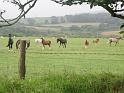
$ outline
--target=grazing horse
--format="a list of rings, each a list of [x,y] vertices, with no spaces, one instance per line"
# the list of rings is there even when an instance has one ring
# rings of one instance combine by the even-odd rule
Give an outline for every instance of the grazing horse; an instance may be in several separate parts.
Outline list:
[[[21,39],[19,39],[18,41],[17,39],[16,45],[16,49],[18,49],[20,44]],[[26,40],[26,49],[30,47],[30,40]]]
[[[85,40],[84,44],[86,49],[87,47],[88,49],[89,43],[89,41],[87,40]]]
[[[67,39],[60,37],[62,38],[57,38],[57,43],[60,42],[59,48],[62,44],[63,48],[66,48],[67,40]]]
[[[42,44],[45,49],[45,45],[48,45],[50,48],[51,44],[51,41],[49,40],[45,40],[44,38],[40,38],[42,39]]]
[[[123,40],[123,38],[121,37],[116,37],[112,38],[109,38],[108,42],[111,47],[111,44],[112,42],[115,43],[115,47],[118,43],[119,45],[119,40]]]
[[[94,45],[95,44],[98,44],[99,40],[99,38],[95,39],[97,40],[93,40]]]

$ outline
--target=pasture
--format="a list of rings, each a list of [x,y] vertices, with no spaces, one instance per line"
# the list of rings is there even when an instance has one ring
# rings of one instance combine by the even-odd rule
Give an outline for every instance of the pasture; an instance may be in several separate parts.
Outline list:
[[[115,74],[124,74],[124,41],[122,40],[121,40],[119,45],[116,46],[112,45],[111,47],[107,44],[107,40],[109,39],[100,38],[100,41],[98,45],[92,43],[92,42],[94,38],[87,38],[87,39],[90,43],[89,47],[86,49],[85,50],[83,43],[84,45],[85,38],[68,38],[67,48],[64,48],[60,47],[59,49],[59,44],[56,43],[56,38],[44,38],[52,41],[51,48],[50,50],[47,45],[44,50],[43,47],[38,45],[34,42],[35,37],[29,37],[27,38],[31,40],[31,45],[27,51],[26,52],[26,77],[33,77],[42,76],[46,75],[50,73],[57,74],[66,73],[64,72],[70,73],[74,73],[72,72],[79,74],[93,73],[110,72],[114,73]],[[18,76],[18,58],[19,60],[18,50],[16,50],[15,45],[16,41],[20,38],[13,38],[14,40],[14,44],[13,51],[8,51],[8,48],[6,47],[8,38],[1,38],[0,41],[0,74],[3,75],[10,77],[12,76],[13,77]]]

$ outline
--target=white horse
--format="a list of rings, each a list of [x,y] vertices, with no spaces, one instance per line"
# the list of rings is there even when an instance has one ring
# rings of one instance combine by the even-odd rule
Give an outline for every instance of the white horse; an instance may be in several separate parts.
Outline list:
[[[35,39],[35,42],[41,46],[42,44],[42,39]]]
[[[123,40],[122,37],[116,37],[112,38],[109,38],[108,43],[111,47],[111,44],[112,42],[115,43],[115,47],[118,43],[119,45],[119,40]]]

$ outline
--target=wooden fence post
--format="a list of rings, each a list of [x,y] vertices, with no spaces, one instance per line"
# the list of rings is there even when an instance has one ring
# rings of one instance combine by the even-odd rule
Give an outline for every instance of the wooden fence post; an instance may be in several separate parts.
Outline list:
[[[19,53],[19,75],[20,79],[25,79],[25,75],[26,71],[25,62],[26,48],[26,40],[20,40],[20,44]]]

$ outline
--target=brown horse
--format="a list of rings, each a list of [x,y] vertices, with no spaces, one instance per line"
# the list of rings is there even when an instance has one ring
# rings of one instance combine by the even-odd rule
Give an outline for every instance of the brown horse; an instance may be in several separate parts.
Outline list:
[[[51,41],[49,40],[45,40],[43,37],[42,39],[41,37],[43,46],[45,49],[45,45],[48,45],[50,48],[51,44]]]
[[[99,40],[99,38],[95,39],[97,40],[93,40],[94,45],[95,44],[98,44]]]
[[[89,43],[89,41],[87,40],[85,40],[84,44],[86,49],[87,47],[88,49]]]

